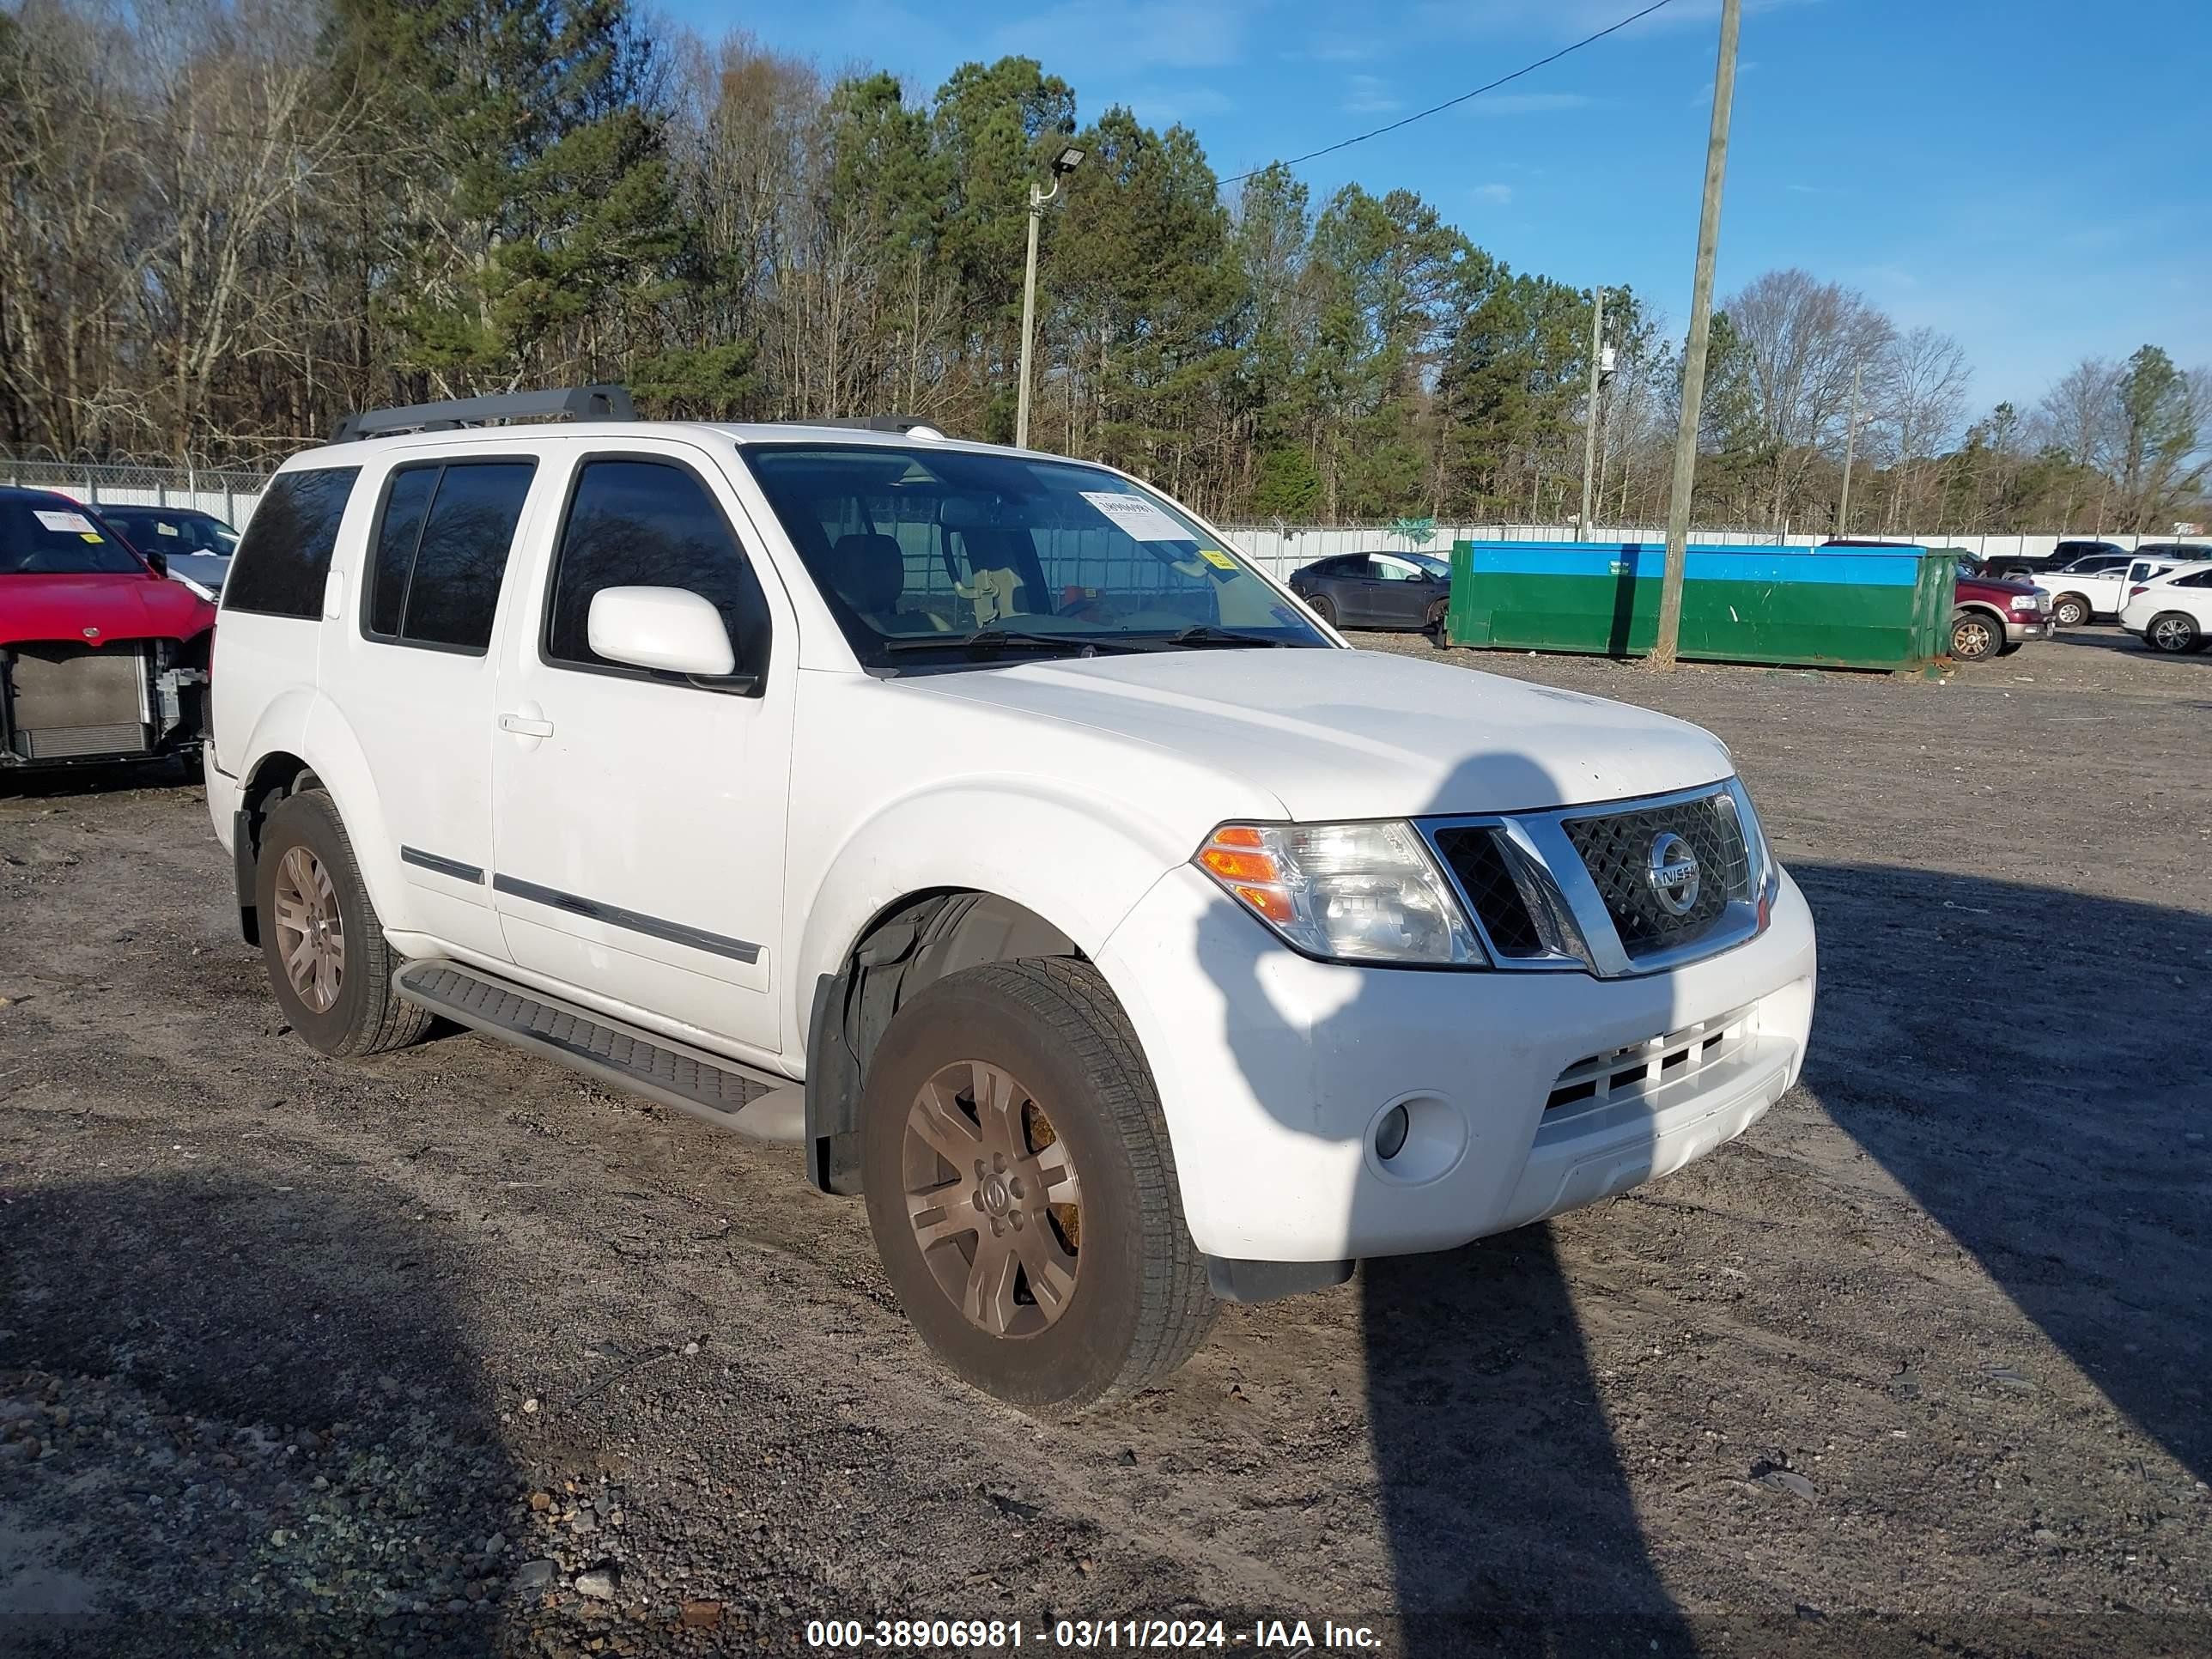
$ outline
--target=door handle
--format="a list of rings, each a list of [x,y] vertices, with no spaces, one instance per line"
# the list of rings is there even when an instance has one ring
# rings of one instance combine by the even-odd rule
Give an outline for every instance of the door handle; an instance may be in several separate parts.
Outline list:
[[[552,735],[555,729],[552,721],[510,713],[502,713],[498,716],[497,726],[501,732],[521,737],[543,738]]]

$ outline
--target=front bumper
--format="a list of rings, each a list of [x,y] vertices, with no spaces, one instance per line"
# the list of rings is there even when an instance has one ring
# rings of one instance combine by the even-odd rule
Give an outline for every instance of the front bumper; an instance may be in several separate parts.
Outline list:
[[[2048,617],[2026,617],[2014,616],[2007,619],[2008,632],[2012,637],[2023,641],[2032,641],[2055,637],[2059,629],[2057,624]]]
[[[1680,1167],[1743,1132],[1796,1079],[1809,1029],[1816,975],[1814,926],[1802,894],[1785,874],[1765,933],[1706,961],[1638,978],[1601,980],[1580,973],[1420,971],[1311,962],[1284,948],[1194,868],[1164,876],[1104,945],[1097,963],[1123,1002],[1151,1064],[1170,1127],[1187,1221],[1200,1250],[1245,1261],[1315,1261],[1441,1249],[1589,1203]],[[1377,1121],[1402,1103],[1415,1126],[1407,1150],[1386,1169],[1371,1143]],[[1590,1068],[1649,1076],[1569,1100]]]

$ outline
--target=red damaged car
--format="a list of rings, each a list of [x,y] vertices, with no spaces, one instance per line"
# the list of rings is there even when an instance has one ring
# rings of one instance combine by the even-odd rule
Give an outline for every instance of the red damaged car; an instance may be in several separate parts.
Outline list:
[[[92,511],[63,495],[39,489],[0,487],[0,775],[15,769],[194,756],[202,742],[216,608],[184,583],[168,579],[161,556],[141,556]]]

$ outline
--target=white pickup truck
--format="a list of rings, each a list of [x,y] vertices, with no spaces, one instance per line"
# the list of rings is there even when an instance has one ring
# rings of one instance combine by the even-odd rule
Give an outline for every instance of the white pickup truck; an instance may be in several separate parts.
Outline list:
[[[285,465],[253,514],[222,597],[206,771],[210,813],[234,860],[240,921],[295,1030],[325,1054],[359,1057],[419,1038],[440,1015],[741,1133],[804,1143],[808,1176],[825,1191],[862,1194],[889,1280],[924,1339],[971,1382],[1029,1407],[1091,1402],[1164,1376],[1201,1341],[1218,1298],[1255,1300],[1340,1283],[1359,1256],[1443,1249],[1600,1200],[1707,1154],[1756,1121],[1798,1076],[1814,1002],[1814,927],[1718,740],[1678,720],[1443,664],[1353,650],[1194,514],[1113,470],[947,439],[911,421],[819,426],[483,422],[554,413],[626,415],[619,387],[377,411]]]

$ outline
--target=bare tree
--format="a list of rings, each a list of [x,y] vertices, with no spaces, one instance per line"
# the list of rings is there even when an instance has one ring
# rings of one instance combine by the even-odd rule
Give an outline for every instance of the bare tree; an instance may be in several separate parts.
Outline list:
[[[1764,273],[1725,301],[1723,307],[1735,334],[1748,349],[1755,417],[1774,451],[1767,510],[1769,523],[1780,526],[1822,452],[1837,438],[1848,405],[1855,366],[1873,384],[1869,400],[1876,401],[1886,389],[1879,382],[1895,331],[1891,320],[1855,289],[1819,281],[1801,269]]]
[[[1892,455],[1891,486],[1886,527],[1893,532],[1903,525],[1918,525],[1929,481],[1928,462],[1956,436],[1965,412],[1966,391],[1972,375],[1964,349],[1954,337],[1931,327],[1921,326],[1893,337],[1875,378],[1883,396],[1875,413]]]

